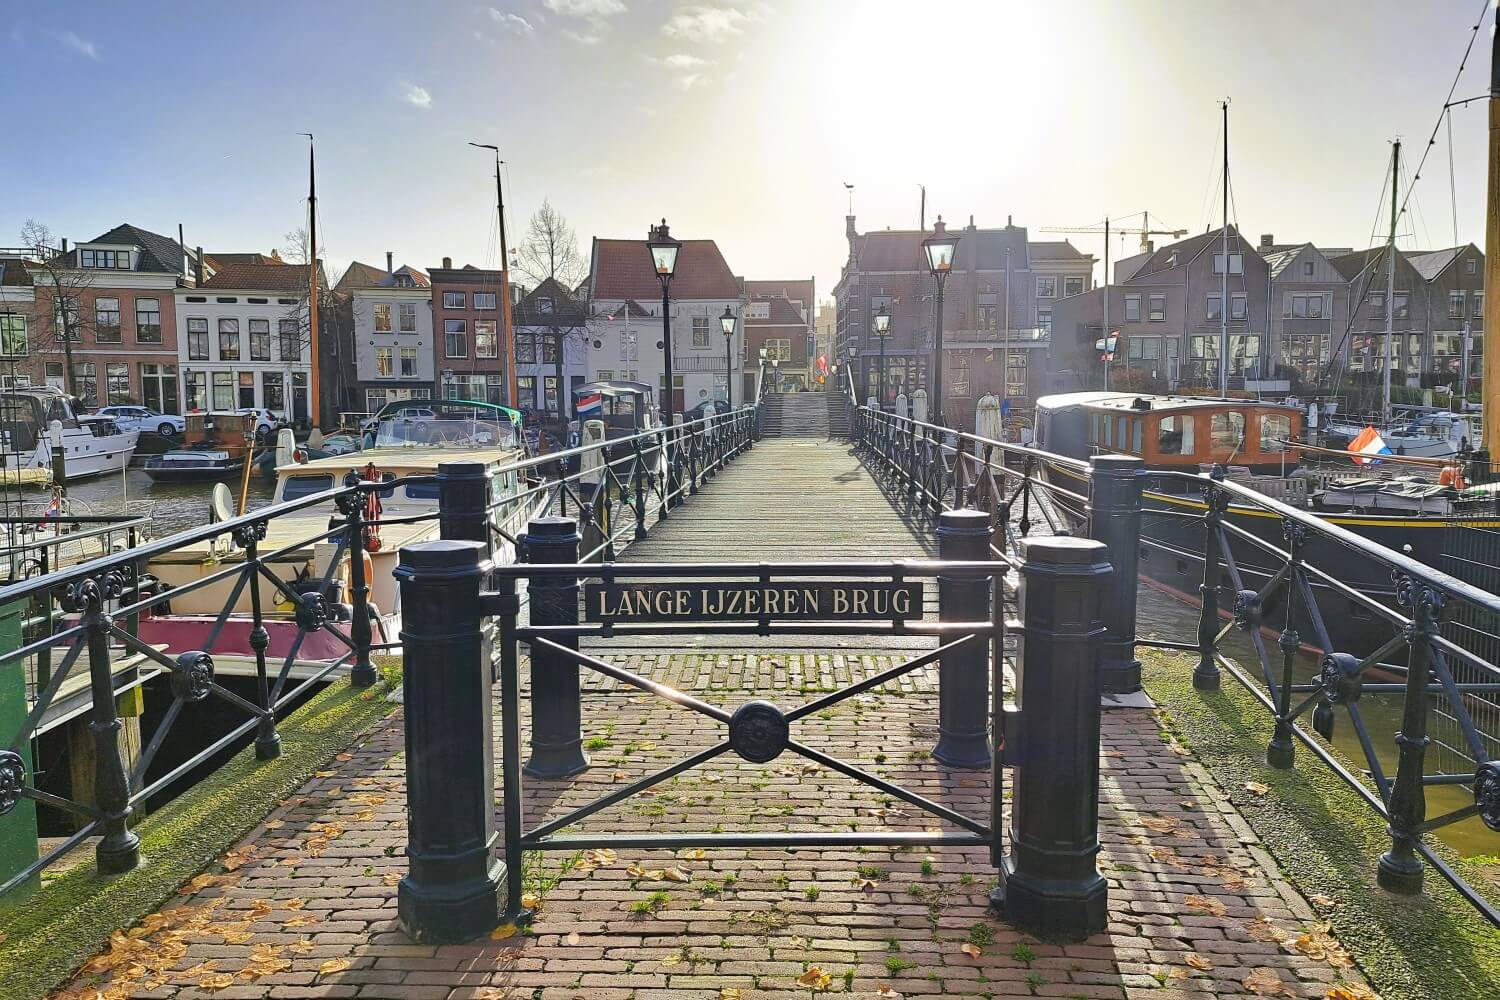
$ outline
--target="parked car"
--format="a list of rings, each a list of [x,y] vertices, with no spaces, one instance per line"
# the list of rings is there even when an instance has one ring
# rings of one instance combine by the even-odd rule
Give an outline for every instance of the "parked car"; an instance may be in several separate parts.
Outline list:
[[[183,433],[185,429],[185,418],[177,415],[159,413],[144,406],[128,405],[109,405],[101,408],[97,411],[99,415],[113,418],[117,426],[124,430],[132,430],[140,432],[154,432],[166,438]]]
[[[398,416],[409,419],[433,419],[437,416],[432,400],[420,399],[403,399],[389,402],[384,405],[376,412],[363,421],[361,425],[361,434],[374,434],[380,423],[394,418]]]

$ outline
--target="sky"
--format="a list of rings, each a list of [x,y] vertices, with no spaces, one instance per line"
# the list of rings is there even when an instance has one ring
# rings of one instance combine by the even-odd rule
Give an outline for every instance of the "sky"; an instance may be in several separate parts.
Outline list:
[[[491,4],[325,0],[244,4],[0,0],[0,79],[12,140],[0,161],[0,246],[15,244],[27,218],[77,242],[126,221],[216,251],[271,250],[305,219],[307,131],[316,135],[320,237],[328,260],[437,266],[443,257],[483,266],[498,262],[492,155],[467,141],[501,146],[509,241],[514,247],[544,197],[570,221],[586,256],[591,237],[645,237],[648,225],[664,216],[678,238],[715,238],[734,272],[754,280],[815,276],[820,298],[830,294],[847,253],[843,220],[851,202],[860,229],[916,228],[924,184],[928,221],[1029,226],[1033,239],[1066,239],[1102,256],[1100,236],[1042,234],[1043,227],[1096,227],[1105,216],[1197,232],[1219,222],[1220,100],[1230,98],[1231,218],[1251,237],[1362,248],[1383,237],[1382,194],[1392,138],[1405,142],[1408,181],[1439,117],[1482,5],[1476,0],[1243,0],[899,2],[895,0],[783,0],[689,4],[652,0],[504,0]],[[1400,227],[1404,248],[1443,247],[1458,243],[1484,240],[1486,109],[1483,101],[1452,110],[1452,192],[1446,127],[1439,132]],[[1454,98],[1487,92],[1490,34],[1488,13]]]

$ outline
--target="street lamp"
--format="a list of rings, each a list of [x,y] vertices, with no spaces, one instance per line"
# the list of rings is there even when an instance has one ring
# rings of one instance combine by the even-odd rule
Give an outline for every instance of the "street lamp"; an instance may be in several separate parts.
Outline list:
[[[922,245],[927,257],[929,268],[937,283],[934,345],[933,384],[931,418],[941,427],[944,423],[942,404],[942,380],[943,350],[942,346],[944,285],[948,275],[952,270],[958,237],[949,235],[940,215],[935,223],[933,235],[924,240]]]
[[[726,399],[727,409],[733,409],[732,395],[732,354],[733,340],[736,324],[736,318],[727,304],[725,310],[720,319],[722,331],[725,337],[726,351]]]
[[[670,321],[670,285],[674,273],[681,242],[671,238],[667,224],[663,218],[660,225],[649,227],[647,245],[652,257],[653,267],[662,289],[663,356],[665,375],[665,422],[668,427],[673,423],[675,397],[671,347],[672,343]]]
[[[886,359],[886,342],[889,334],[891,318],[886,304],[883,303],[875,315],[874,320],[875,334],[880,343],[880,357],[878,379],[878,405],[883,413],[886,396],[885,391]]]

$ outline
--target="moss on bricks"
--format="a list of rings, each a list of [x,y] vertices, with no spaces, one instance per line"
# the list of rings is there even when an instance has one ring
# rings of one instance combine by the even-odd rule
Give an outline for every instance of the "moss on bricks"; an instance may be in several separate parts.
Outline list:
[[[1376,860],[1391,844],[1383,822],[1353,790],[1300,744],[1293,770],[1281,771],[1264,764],[1265,750],[1273,725],[1268,712],[1226,672],[1221,692],[1203,693],[1191,688],[1192,657],[1142,649],[1145,685],[1165,715],[1164,725],[1187,744],[1259,836],[1283,872],[1304,896],[1331,896],[1336,905],[1319,910],[1384,1000],[1443,1000],[1500,996],[1500,934],[1429,866],[1422,897],[1400,897],[1381,890],[1375,883]],[[1444,858],[1475,886],[1486,886],[1486,876],[1433,841]],[[1271,792],[1258,796],[1243,789],[1250,780],[1270,786]],[[1356,774],[1361,768],[1345,759]]]
[[[0,910],[0,933],[8,937],[0,948],[0,991],[7,1000],[39,999],[63,984],[81,964],[104,947],[112,931],[126,929],[161,906],[183,884],[227,850],[370,725],[395,709],[381,697],[367,697],[340,681],[320,692],[280,724],[282,754],[275,762],[256,762],[253,746],[245,748],[212,775],[137,825],[144,863],[134,871],[108,879],[97,876],[91,856],[29,897]]]

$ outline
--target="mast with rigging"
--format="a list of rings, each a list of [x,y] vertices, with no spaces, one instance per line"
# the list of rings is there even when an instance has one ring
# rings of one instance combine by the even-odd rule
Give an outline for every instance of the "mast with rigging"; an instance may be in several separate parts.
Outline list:
[[[309,274],[310,368],[308,394],[309,419],[312,428],[320,428],[319,331],[319,301],[318,278],[317,207],[315,183],[315,156],[312,134],[305,133],[309,139],[309,194],[308,198],[309,240],[308,262]],[[295,401],[295,387],[291,387],[293,401]]]
[[[1387,248],[1387,284],[1385,298],[1385,317],[1386,321],[1383,374],[1382,421],[1385,426],[1389,426],[1391,420],[1392,370],[1397,353],[1394,348],[1394,311],[1396,244],[1397,221],[1398,217],[1399,161],[1401,143],[1398,138],[1393,144],[1391,171],[1391,215],[1389,236]]]
[[[1488,186],[1486,206],[1485,283],[1486,292],[1483,322],[1485,331],[1500,331],[1500,22],[1492,39],[1492,57],[1489,101]],[[1482,443],[1493,457],[1500,451],[1500,401],[1493,398],[1500,390],[1500,343],[1492,342],[1482,354]]]
[[[1221,397],[1228,397],[1229,338],[1228,329],[1229,302],[1228,279],[1230,264],[1228,217],[1229,203],[1228,111],[1229,103],[1227,99],[1221,102],[1224,132],[1222,181],[1223,195],[1223,218],[1221,274],[1221,299],[1220,303],[1221,321],[1219,360],[1219,388]]]

